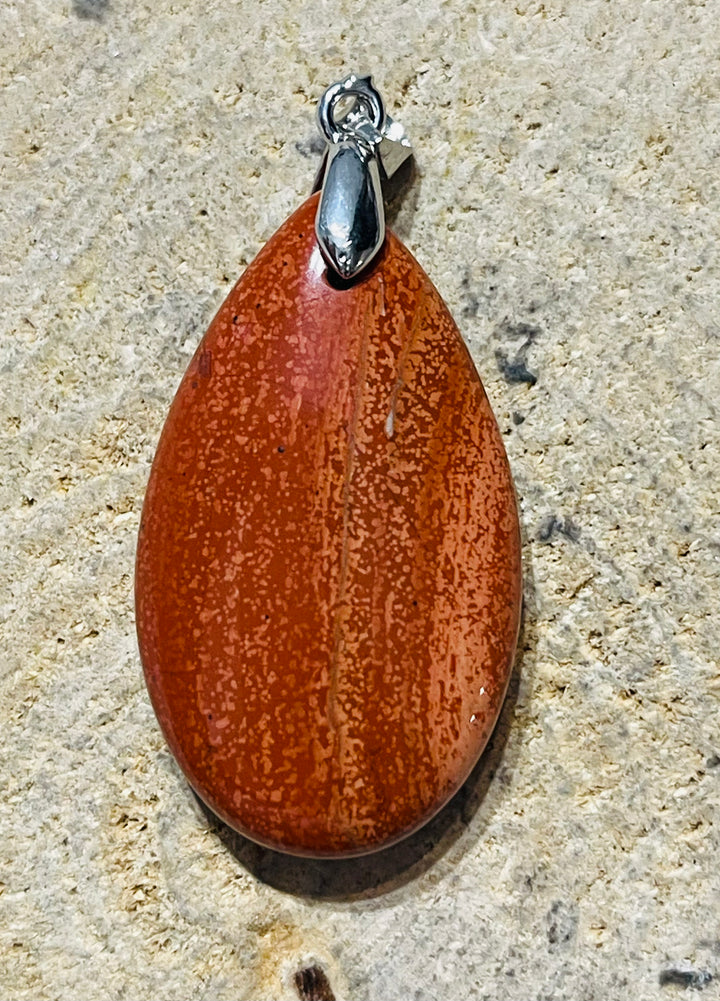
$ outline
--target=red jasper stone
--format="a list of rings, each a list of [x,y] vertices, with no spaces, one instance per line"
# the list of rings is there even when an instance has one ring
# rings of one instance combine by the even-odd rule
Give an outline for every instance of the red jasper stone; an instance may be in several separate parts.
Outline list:
[[[158,446],[143,511],[137,562],[136,593],[140,648],[151,698],[168,743],[197,794],[230,826],[266,846],[307,856],[357,855],[392,844],[427,821],[463,783],[488,740],[502,704],[514,656],[520,612],[520,540],[515,498],[501,436],[475,368],[446,306],[413,257],[392,233],[372,271],[348,288],[329,278],[314,236],[315,195],[287,221],[248,268],[213,320],[178,390]]]

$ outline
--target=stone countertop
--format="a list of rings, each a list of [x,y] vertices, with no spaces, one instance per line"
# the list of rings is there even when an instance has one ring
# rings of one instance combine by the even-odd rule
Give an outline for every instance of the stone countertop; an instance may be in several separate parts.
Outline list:
[[[308,999],[325,978],[325,994],[352,1001],[720,998],[718,507],[720,363],[720,89],[717,70],[718,0],[639,3],[433,0],[345,2],[130,0],[7,1],[2,10],[0,102],[3,320],[0,402],[2,425],[2,805],[0,809],[0,996],[9,999]],[[325,85],[352,70],[369,71],[415,142],[419,171],[393,225],[432,277],[462,328],[499,420],[521,498],[525,568],[525,622],[510,693],[491,746],[460,796],[428,828],[380,856],[334,864],[289,860],[233,837],[197,806],[160,735],[143,683],[135,642],[131,588],[135,542],[147,471],[171,397],[198,339],[238,274],[310,188],[317,163],[314,105]]]

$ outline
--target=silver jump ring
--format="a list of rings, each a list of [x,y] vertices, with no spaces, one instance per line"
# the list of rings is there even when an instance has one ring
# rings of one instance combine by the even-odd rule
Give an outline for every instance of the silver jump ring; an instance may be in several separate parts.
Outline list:
[[[344,135],[352,135],[356,132],[350,114],[338,122],[335,118],[335,108],[341,99],[353,96],[377,132],[381,132],[385,122],[385,110],[381,96],[372,84],[369,77],[361,78],[352,75],[332,85],[325,91],[320,100],[317,113],[319,127],[329,143],[337,144]]]

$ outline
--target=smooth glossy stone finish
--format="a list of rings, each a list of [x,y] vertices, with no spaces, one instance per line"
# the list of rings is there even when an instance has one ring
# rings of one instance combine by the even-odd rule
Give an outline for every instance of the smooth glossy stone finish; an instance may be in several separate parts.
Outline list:
[[[479,757],[498,716],[512,666],[520,613],[520,542],[515,498],[501,437],[476,371],[446,306],[412,256],[391,233],[371,272],[348,289],[329,278],[313,232],[317,196],[312,196],[278,231],[232,290],[196,352],[173,403],[152,469],[139,538],[136,586],[138,636],[150,694],[166,738],[195,791],[233,828],[263,844],[301,855],[330,856],[360,854],[393,843],[427,821],[460,786]]]

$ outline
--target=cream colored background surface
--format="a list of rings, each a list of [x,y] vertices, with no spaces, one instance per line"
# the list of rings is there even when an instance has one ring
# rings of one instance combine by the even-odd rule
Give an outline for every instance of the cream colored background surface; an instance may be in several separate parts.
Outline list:
[[[718,715],[720,272],[717,255],[720,203],[719,2],[602,0],[287,2],[72,0],[0,3],[1,250],[2,591],[0,874],[0,997],[11,999],[292,999],[294,973],[310,961],[323,966],[337,998],[358,1001],[497,999],[720,998],[719,738]],[[243,267],[310,188],[317,161],[313,106],[325,86],[351,69],[370,71],[416,145],[419,174],[395,224],[443,294],[467,338],[502,427],[522,504],[526,569],[526,620],[516,674],[494,743],[459,800],[424,832],[382,857],[334,865],[292,862],[227,836],[199,809],[165,748],[144,690],[134,636],[131,588],[135,539],[148,468],[170,398],[204,327]]]

